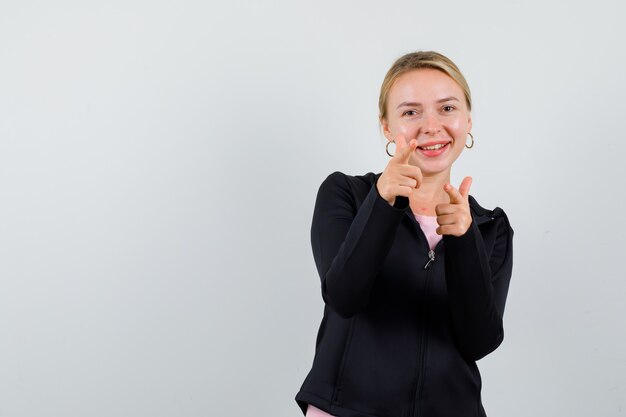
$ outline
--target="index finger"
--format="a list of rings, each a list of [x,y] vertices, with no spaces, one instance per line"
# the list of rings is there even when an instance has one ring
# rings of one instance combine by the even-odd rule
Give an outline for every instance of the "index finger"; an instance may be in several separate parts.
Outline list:
[[[444,185],[444,190],[449,196],[450,200],[450,204],[460,204],[465,202],[465,199],[457,189],[450,184],[448,183]]]

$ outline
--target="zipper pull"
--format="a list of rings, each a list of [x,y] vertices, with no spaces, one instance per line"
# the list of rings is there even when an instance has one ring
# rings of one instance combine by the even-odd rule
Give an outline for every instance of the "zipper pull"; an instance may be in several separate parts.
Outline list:
[[[428,258],[429,258],[427,262],[424,266],[423,268],[424,270],[428,269],[432,262],[433,263],[435,260],[435,254],[434,250],[430,250],[428,253]]]

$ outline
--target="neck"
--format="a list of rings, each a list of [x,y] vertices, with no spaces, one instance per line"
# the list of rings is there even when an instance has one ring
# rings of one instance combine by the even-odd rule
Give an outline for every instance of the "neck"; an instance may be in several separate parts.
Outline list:
[[[435,207],[439,204],[449,203],[449,199],[448,194],[444,191],[443,186],[450,181],[450,169],[446,171],[430,175],[424,174],[422,183],[419,188],[414,190],[412,195],[409,199],[411,208],[414,213],[419,214],[432,216],[436,216]]]

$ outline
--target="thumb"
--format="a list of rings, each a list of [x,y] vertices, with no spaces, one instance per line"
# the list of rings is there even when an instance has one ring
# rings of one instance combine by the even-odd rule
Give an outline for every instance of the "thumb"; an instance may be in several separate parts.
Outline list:
[[[470,189],[472,182],[472,177],[468,176],[463,179],[463,180],[459,188],[459,191],[462,197],[466,200],[468,199]]]

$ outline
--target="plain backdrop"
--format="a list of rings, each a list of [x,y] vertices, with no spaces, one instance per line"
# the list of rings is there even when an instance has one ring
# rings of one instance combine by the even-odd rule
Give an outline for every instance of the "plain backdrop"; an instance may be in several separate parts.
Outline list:
[[[625,246],[626,66],[624,2],[605,0],[590,2],[376,1],[18,1],[0,0],[0,417],[164,416],[300,416],[293,398],[312,364],[316,332],[323,306],[309,243],[311,214],[318,185],[334,170],[355,174],[382,171],[387,161],[377,119],[378,91],[386,70],[399,55],[416,50],[438,50],[458,63],[473,90],[475,148],[462,154],[452,173],[456,186],[466,174],[475,178],[471,192],[484,207],[503,207],[515,230],[515,264],[505,316],[505,341],[499,349],[478,363],[483,375],[483,400],[489,416],[621,416],[626,414]]]

